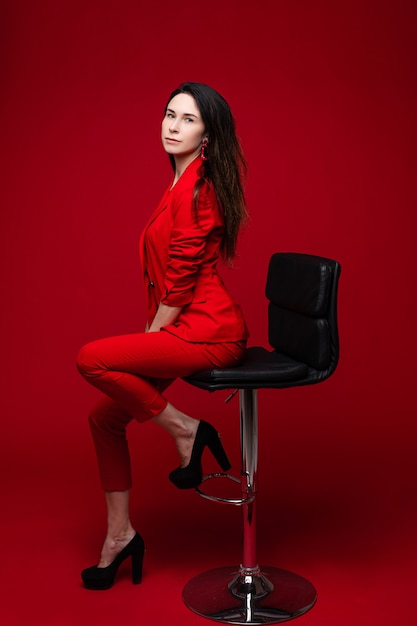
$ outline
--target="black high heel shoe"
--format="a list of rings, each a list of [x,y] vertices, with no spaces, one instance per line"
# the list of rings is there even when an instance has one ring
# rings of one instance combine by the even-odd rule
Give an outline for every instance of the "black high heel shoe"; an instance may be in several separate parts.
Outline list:
[[[110,565],[104,568],[100,568],[93,566],[83,570],[81,574],[82,579],[86,588],[93,590],[103,590],[108,589],[112,586],[118,569],[121,563],[130,556],[132,560],[132,584],[139,584],[142,579],[142,568],[145,549],[144,541],[137,532],[132,539],[116,557]]]
[[[185,467],[178,467],[169,474],[169,479],[178,489],[187,489],[194,488],[200,485],[203,477],[201,460],[204,449],[207,445],[224,472],[229,470],[231,465],[221,442],[219,434],[211,424],[201,420],[198,427],[189,464]]]

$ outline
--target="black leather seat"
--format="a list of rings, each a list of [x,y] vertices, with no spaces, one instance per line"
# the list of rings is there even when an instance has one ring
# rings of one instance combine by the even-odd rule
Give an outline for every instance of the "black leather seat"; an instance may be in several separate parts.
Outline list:
[[[234,368],[214,369],[200,372],[186,379],[188,383],[205,390],[236,389],[240,394],[240,415],[242,463],[240,480],[242,499],[230,500],[211,496],[198,489],[199,493],[206,498],[243,505],[243,558],[240,566],[223,567],[198,575],[184,587],[183,598],[187,606],[198,614],[222,623],[253,624],[279,623],[303,614],[314,605],[317,595],[313,585],[300,576],[284,570],[269,567],[264,570],[258,566],[256,555],[256,496],[258,437],[257,390],[263,388],[286,388],[323,382],[335,371],[339,356],[339,345],[337,321],[337,291],[341,267],[336,261],[316,256],[293,253],[276,253],[270,260],[266,288],[266,296],[268,300],[268,335],[270,348],[248,347],[243,363]]]

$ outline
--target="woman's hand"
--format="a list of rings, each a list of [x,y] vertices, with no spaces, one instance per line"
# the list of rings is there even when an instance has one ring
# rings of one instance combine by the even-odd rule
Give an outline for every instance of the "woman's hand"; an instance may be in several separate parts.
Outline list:
[[[153,321],[151,325],[145,332],[159,332],[163,326],[166,326],[175,322],[179,315],[183,307],[174,307],[170,306],[160,303],[157,312]]]

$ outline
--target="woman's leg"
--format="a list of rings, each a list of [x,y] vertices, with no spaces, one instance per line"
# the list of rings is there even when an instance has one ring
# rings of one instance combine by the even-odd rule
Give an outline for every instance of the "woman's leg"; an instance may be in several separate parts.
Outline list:
[[[98,403],[89,417],[97,455],[102,485],[105,491],[108,511],[108,530],[100,561],[100,567],[106,567],[132,538],[134,531],[129,518],[129,490],[131,486],[130,460],[125,428],[134,417],[139,422],[151,419],[173,436],[182,466],[186,466],[189,461],[199,421],[179,411],[164,398],[162,393],[174,378],[185,376],[208,367],[237,364],[245,349],[235,344],[221,344],[209,345],[188,343],[166,332],[162,332],[114,337],[87,344],[80,352],[77,365],[86,380],[108,395]]]
[[[97,458],[100,480],[103,491],[124,491],[130,489],[132,484],[130,457],[128,443],[126,435],[126,428],[132,420],[132,416],[122,407],[118,403],[103,395],[93,408],[89,416],[89,423]]]
[[[107,511],[107,532],[98,567],[106,567],[111,564],[124,547],[129,543],[135,534],[135,531],[130,520],[129,506],[130,490],[123,491],[111,491],[105,492]]]
[[[135,532],[130,520],[129,504],[130,490],[132,484],[130,458],[128,443],[126,436],[126,428],[132,419],[129,413],[107,396],[103,396],[90,413],[89,421],[97,458],[101,484],[105,494],[107,509],[107,531],[98,566],[100,568],[108,566],[134,536]]]
[[[81,349],[78,359],[78,367],[85,379],[113,399],[113,404],[104,402],[95,413],[90,419],[95,442],[103,488],[107,490],[120,489],[125,490],[131,487],[130,472],[127,468],[128,450],[125,434],[126,426],[132,418],[140,422],[151,419],[173,436],[180,457],[181,465],[187,465],[198,425],[198,421],[178,410],[166,400],[162,393],[175,378],[186,376],[203,369],[236,365],[244,354],[244,343],[203,344],[187,342],[165,331],[154,333],[144,333],[113,337],[92,342]],[[119,481],[117,467],[124,467],[123,474],[125,478]]]
[[[244,343],[201,344],[187,342],[165,331],[154,333],[144,333],[113,337],[92,342],[81,349],[78,360],[79,370],[88,381],[106,394],[131,417],[141,422],[150,418],[173,436],[181,461],[181,465],[187,465],[198,425],[198,421],[178,410],[166,401],[162,393],[173,379],[189,375],[199,370],[215,367],[236,365],[244,354]],[[131,487],[126,482],[125,488]]]
[[[77,364],[80,372],[88,382],[103,392],[127,411],[136,421],[143,421],[158,416],[167,406],[167,401],[162,394],[167,385],[166,381],[192,374],[200,370],[215,367],[230,366],[238,363],[244,352],[244,347],[236,343],[230,344],[208,344],[187,342],[166,331],[151,333],[143,333],[113,337],[96,341],[84,346],[79,353]]]
[[[191,417],[175,408],[169,401],[166,408],[158,415],[151,419],[154,423],[161,427],[173,437],[180,460],[180,466],[183,467],[187,466],[190,460],[192,449],[198,426],[199,420]]]
[[[126,433],[126,428],[132,419],[129,413],[107,396],[103,396],[94,407],[89,416],[89,422],[96,453],[101,484],[105,494],[107,510],[107,531],[98,566],[100,568],[108,566],[134,536],[135,532],[130,521],[129,502],[131,482],[131,472],[130,457]]]

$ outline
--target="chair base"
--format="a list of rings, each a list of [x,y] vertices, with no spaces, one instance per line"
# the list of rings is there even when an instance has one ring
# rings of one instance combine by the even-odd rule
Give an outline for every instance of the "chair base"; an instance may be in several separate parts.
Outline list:
[[[187,607],[199,615],[221,623],[249,625],[279,623],[293,619],[307,612],[316,603],[317,593],[312,584],[301,576],[275,567],[256,568],[252,570],[245,570],[240,567],[232,566],[213,569],[198,575],[188,582],[183,591],[183,600]]]

